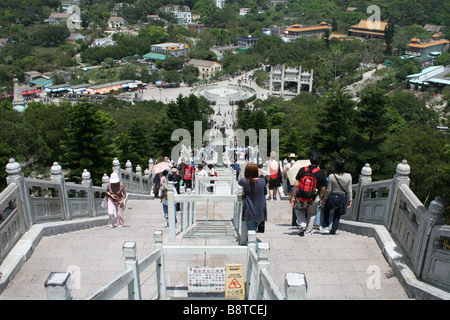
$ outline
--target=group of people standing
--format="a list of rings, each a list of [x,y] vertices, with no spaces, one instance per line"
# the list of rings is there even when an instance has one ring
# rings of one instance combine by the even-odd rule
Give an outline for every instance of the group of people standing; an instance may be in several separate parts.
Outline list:
[[[293,209],[293,216],[299,229],[298,236],[310,235],[315,224],[316,216],[319,208],[323,214],[320,223],[320,231],[335,235],[339,225],[340,216],[346,214],[346,209],[352,205],[352,178],[350,174],[345,172],[345,159],[337,158],[328,170],[328,176],[320,167],[322,160],[322,155],[318,152],[313,152],[310,157],[310,165],[300,168],[296,175],[294,185],[287,186],[293,188],[288,197]],[[244,171],[244,177],[238,180],[238,184],[243,188],[243,209],[242,220],[246,221],[247,229],[256,231],[268,218],[267,210],[266,197],[269,192],[271,199],[276,199],[277,179],[282,172],[281,165],[275,159],[276,154],[271,153],[272,160],[268,167],[269,171],[265,171],[256,164],[252,163],[247,164]],[[173,167],[161,173],[158,196],[161,200],[165,219],[168,225],[167,181],[174,181],[174,193],[180,194],[180,184],[184,182],[186,188],[192,188],[192,179],[196,169],[190,164],[185,164],[183,160],[179,167]],[[127,195],[124,185],[120,181],[118,173],[111,173],[110,181],[105,189],[108,199],[108,211],[111,221],[111,227],[124,227],[123,213],[125,200]],[[299,185],[305,175],[313,176],[314,180],[315,192],[309,202],[298,196]],[[209,167],[208,173],[202,165],[197,165],[198,175],[215,175],[214,167]],[[295,161],[295,155],[291,154],[291,161],[288,166],[292,166]],[[330,219],[330,212],[333,212],[332,219]]]
[[[352,178],[350,174],[345,172],[345,159],[337,158],[328,170],[328,176],[320,167],[322,160],[322,155],[318,152],[313,152],[310,157],[310,165],[299,169],[296,175],[294,185],[290,186],[292,190],[289,196],[289,200],[292,206],[295,220],[295,225],[299,227],[298,235],[311,234],[315,223],[317,213],[320,208],[323,213],[319,228],[321,232],[336,234],[339,224],[340,216],[344,215],[352,203]],[[261,169],[254,163],[248,163],[245,168],[244,175],[237,183],[243,188],[243,219],[246,223],[248,230],[257,230],[259,225],[267,221],[267,213],[266,196],[269,191],[271,200],[275,199],[277,187],[274,182],[278,173],[282,171],[280,164],[271,165],[272,161],[268,166],[269,172]],[[298,195],[299,186],[305,175],[311,176],[314,180],[315,192],[311,199],[306,200]],[[291,161],[287,166],[291,167],[295,162],[295,154],[290,154]],[[264,176],[268,173],[270,177],[267,181]],[[331,221],[330,213],[333,213]]]
[[[177,166],[172,166],[168,169],[163,171],[160,175],[158,186],[154,185],[159,189],[157,198],[160,198],[166,223],[166,227],[169,227],[167,192],[167,182],[172,180],[174,187],[174,194],[180,194],[180,187],[184,185],[186,189],[192,189],[193,187],[195,171],[200,176],[217,176],[214,166],[211,164],[206,167],[202,164],[195,166],[189,163],[186,163],[184,159],[181,159],[181,163]],[[175,203],[175,212],[180,211],[180,203]],[[175,224],[176,222],[176,215],[175,217]],[[210,182],[214,184],[214,181]],[[212,191],[210,188],[208,191]]]

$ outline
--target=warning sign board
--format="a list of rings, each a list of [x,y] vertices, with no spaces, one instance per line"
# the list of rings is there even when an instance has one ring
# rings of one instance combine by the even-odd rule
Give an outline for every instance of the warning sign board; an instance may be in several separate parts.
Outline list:
[[[188,270],[188,291],[205,292],[225,292],[225,267],[194,267],[189,269]]]
[[[245,287],[243,273],[243,269],[241,264],[237,264],[233,265],[227,265],[225,275],[225,299],[236,299],[245,300]]]

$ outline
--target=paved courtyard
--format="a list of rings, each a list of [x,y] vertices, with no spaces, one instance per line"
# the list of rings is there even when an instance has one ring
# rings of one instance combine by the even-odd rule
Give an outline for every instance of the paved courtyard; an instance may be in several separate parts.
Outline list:
[[[254,81],[246,81],[242,79],[249,79],[249,75],[253,74],[253,70],[249,72],[226,80],[215,82],[203,87],[208,87],[211,95],[216,95],[220,99],[222,94],[224,99],[225,97],[223,90],[228,90],[228,94],[231,100],[233,98],[232,93],[237,93],[238,80],[241,80],[241,85],[251,88],[255,90],[256,98],[264,100],[268,97],[268,90],[262,88],[256,85]],[[176,88],[161,88],[151,85],[144,90],[143,91],[143,100],[152,100],[161,101],[165,103],[172,101],[176,101],[176,99],[180,94],[184,96],[189,96],[190,94],[194,94],[198,91],[197,87],[184,86]]]

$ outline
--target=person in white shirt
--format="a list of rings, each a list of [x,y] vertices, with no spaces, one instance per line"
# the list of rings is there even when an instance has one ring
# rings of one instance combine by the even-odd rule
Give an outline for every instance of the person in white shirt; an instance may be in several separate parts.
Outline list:
[[[200,164],[196,167],[198,167],[197,175],[200,177],[207,176],[207,172],[204,169],[202,164]]]

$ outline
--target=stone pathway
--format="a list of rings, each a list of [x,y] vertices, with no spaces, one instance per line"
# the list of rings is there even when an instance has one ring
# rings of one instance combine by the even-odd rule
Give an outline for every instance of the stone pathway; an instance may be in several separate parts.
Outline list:
[[[297,235],[296,228],[291,226],[291,212],[287,201],[268,202],[268,220],[265,233],[256,235],[260,241],[269,243],[270,247],[269,271],[280,291],[284,293],[284,275],[288,272],[298,272],[306,274],[308,285],[308,299],[408,299],[408,296],[379,249],[375,239],[340,231],[336,236],[325,235],[316,230],[312,235],[301,237]],[[125,209],[125,228],[112,228],[104,226],[59,235],[44,237],[5,291],[0,296],[1,300],[15,299],[24,300],[46,299],[44,284],[50,272],[72,272],[75,281],[72,296],[76,299],[83,299],[124,271],[124,258],[122,254],[122,246],[125,241],[135,241],[137,246],[137,258],[142,259],[154,249],[153,234],[154,230],[163,230],[164,240],[168,244],[168,228],[166,230],[160,200],[130,200]],[[187,287],[187,268],[192,267],[205,266],[214,267],[234,263],[245,263],[245,257],[213,255],[209,256],[166,256],[166,283],[169,288]],[[177,245],[237,245],[236,238],[203,238],[183,238],[178,226]],[[141,274],[142,294],[144,299],[155,299],[156,288],[154,268],[150,267]],[[208,220],[231,220],[232,212],[227,205],[218,203],[208,209]],[[115,299],[126,299],[127,293],[125,288]],[[207,220],[199,212],[197,220]]]

